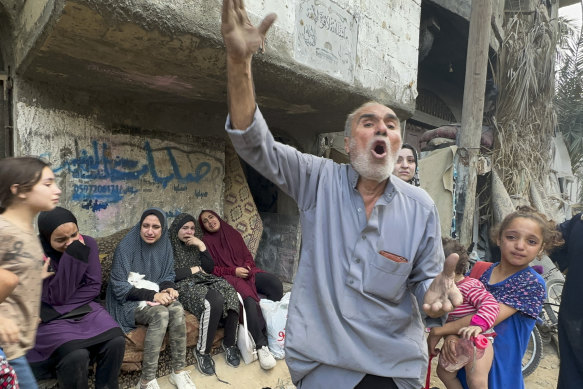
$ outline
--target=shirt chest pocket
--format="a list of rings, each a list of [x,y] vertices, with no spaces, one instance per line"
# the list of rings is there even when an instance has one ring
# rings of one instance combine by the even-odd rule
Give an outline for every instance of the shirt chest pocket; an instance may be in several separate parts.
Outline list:
[[[393,303],[399,303],[401,300],[406,289],[406,283],[411,271],[411,263],[406,259],[390,253],[383,252],[383,254],[377,253],[365,266],[363,280],[363,291]]]

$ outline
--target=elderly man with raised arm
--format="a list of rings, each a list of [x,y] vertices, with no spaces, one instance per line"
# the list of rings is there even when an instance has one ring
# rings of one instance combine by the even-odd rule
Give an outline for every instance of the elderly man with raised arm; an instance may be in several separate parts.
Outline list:
[[[346,124],[345,148],[351,159],[350,165],[339,165],[330,160],[299,152],[291,147],[275,142],[256,104],[250,64],[254,53],[262,50],[265,34],[275,20],[275,14],[268,15],[256,29],[249,21],[242,0],[224,0],[222,14],[222,32],[227,52],[229,111],[226,128],[239,156],[297,201],[300,212],[303,238],[299,269],[293,285],[286,329],[286,360],[294,383],[300,388],[404,388],[419,389],[427,366],[427,352],[423,334],[424,325],[442,324],[446,313],[462,301],[453,281],[453,270],[457,259],[455,255],[447,260],[446,272],[441,273],[444,263],[438,215],[433,202],[426,192],[391,176],[397,153],[401,146],[400,121],[391,109],[376,102],[366,103],[349,115]]]

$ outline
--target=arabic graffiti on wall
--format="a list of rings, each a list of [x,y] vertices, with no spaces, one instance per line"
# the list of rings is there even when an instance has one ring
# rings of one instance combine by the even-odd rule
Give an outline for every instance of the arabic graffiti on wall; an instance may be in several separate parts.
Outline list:
[[[173,132],[171,122],[164,126],[169,130],[155,130],[140,128],[113,127],[92,116],[84,116],[70,111],[45,108],[19,101],[16,110],[16,141],[21,155],[35,155],[43,157],[50,162],[62,192],[59,205],[70,210],[76,216],[80,230],[95,237],[107,236],[136,224],[144,210],[151,207],[157,207],[165,211],[171,223],[171,218],[182,212],[188,212],[196,216],[201,209],[214,209],[221,214],[223,207],[225,156],[224,140],[216,137],[197,137],[187,133]]]
[[[356,46],[358,39],[358,21],[352,14],[332,1],[328,0],[317,1],[309,0],[301,0],[296,3],[296,16],[294,58],[299,62],[347,82],[352,82],[354,78],[354,67],[356,59]]]
[[[66,174],[74,181],[71,200],[81,203],[82,208],[97,211],[107,208],[109,204],[122,202],[127,196],[141,192],[152,193],[151,185],[159,187],[161,191],[185,192],[195,198],[206,198],[209,192],[199,185],[204,180],[210,181],[222,178],[224,168],[222,162],[217,158],[198,150],[187,150],[174,146],[168,146],[153,148],[149,140],[145,140],[140,151],[135,145],[116,145],[112,147],[108,142],[92,141],[90,147],[83,149],[75,139],[75,152],[61,160],[59,165],[53,169],[56,174]]]

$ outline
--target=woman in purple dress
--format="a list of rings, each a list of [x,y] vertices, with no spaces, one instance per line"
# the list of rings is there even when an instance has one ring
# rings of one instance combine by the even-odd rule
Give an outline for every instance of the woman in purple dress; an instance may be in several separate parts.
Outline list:
[[[38,218],[40,238],[46,258],[50,262],[49,270],[55,273],[43,280],[41,314],[41,322],[38,327],[35,347],[27,353],[27,358],[37,379],[44,379],[56,376],[60,388],[88,388],[88,366],[96,364],[95,389],[105,388],[114,389],[118,388],[118,378],[125,349],[125,340],[122,332],[118,325],[104,308],[94,300],[98,297],[101,286],[101,269],[97,244],[92,237],[79,235],[76,217],[69,211],[58,206],[51,211],[41,213]]]

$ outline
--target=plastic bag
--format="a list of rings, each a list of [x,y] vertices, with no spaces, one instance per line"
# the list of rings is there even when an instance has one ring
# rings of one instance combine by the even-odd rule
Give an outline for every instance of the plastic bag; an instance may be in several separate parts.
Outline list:
[[[237,345],[240,351],[240,353],[245,364],[249,364],[258,359],[258,355],[256,349],[256,345],[254,340],[252,336],[248,330],[247,324],[246,313],[244,307],[243,301],[240,294],[237,293],[242,309],[243,325],[239,325],[237,334]]]
[[[285,356],[284,346],[285,342],[285,329],[287,318],[288,308],[290,296],[290,291],[284,295],[280,301],[273,301],[266,299],[260,299],[260,305],[263,316],[266,322],[268,343],[268,347],[270,351],[276,359],[283,359]]]

